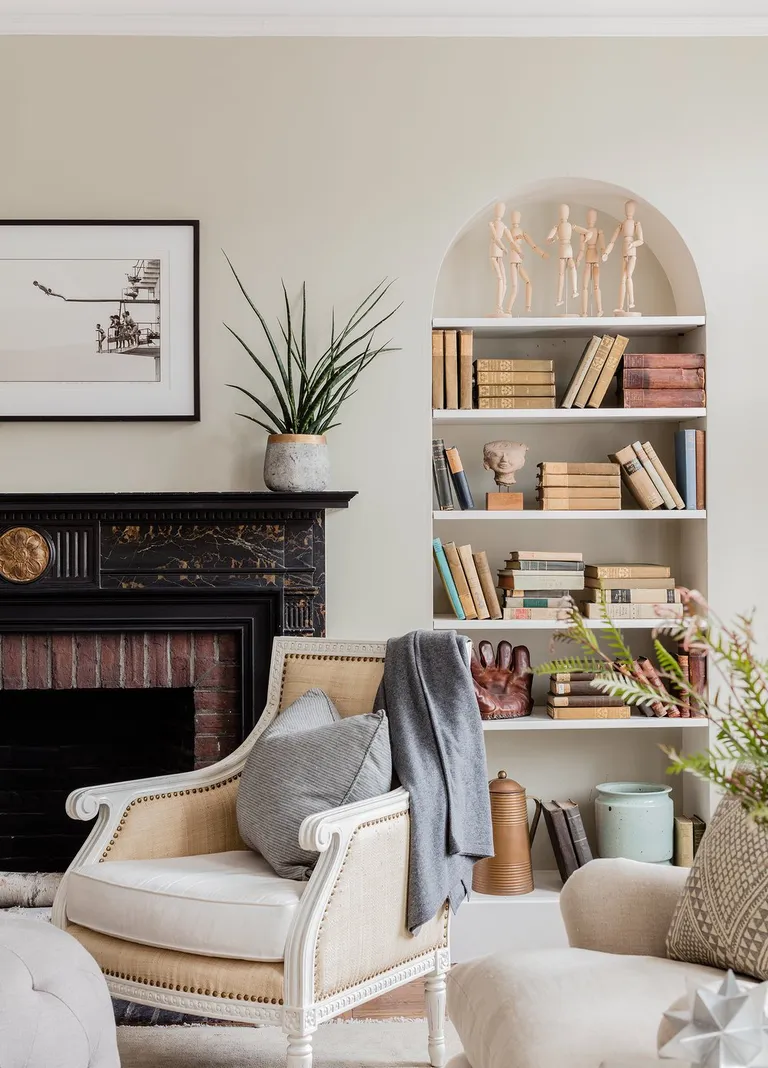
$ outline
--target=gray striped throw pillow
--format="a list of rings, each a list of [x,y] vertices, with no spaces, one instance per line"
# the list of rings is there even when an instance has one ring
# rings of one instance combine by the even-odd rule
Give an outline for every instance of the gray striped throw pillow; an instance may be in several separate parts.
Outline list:
[[[317,861],[317,854],[300,849],[298,842],[299,827],[307,816],[335,807],[367,799],[388,792],[391,786],[392,770],[387,717],[384,711],[342,718],[328,696],[318,689],[308,691],[283,711],[255,742],[247,759],[238,791],[237,818],[240,835],[249,847],[261,854],[280,877],[306,879]]]

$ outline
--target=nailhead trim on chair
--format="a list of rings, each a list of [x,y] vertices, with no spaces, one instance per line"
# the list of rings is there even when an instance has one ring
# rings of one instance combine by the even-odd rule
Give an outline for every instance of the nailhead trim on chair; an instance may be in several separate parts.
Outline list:
[[[286,653],[284,658],[280,692],[278,702],[278,707],[282,707],[282,703],[287,669],[287,664],[289,660],[315,660],[326,661],[331,660],[341,662],[371,662],[382,663],[384,658],[381,656],[348,656],[341,654],[295,653]]]
[[[354,840],[360,830],[386,822],[403,818],[408,814],[404,812],[400,812],[364,823],[357,827],[350,838],[345,855],[318,928],[318,936],[315,947],[314,968],[314,977],[315,989],[319,987],[318,965],[319,961],[319,936],[322,930],[330,904],[334,896]],[[444,910],[443,939],[439,944],[428,948],[413,956],[404,959],[385,969],[360,978],[356,983],[362,983],[370,981],[390,971],[392,967],[399,967],[421,958],[447,945],[448,936],[449,905],[447,901]],[[317,998],[323,1000],[342,994],[348,987],[343,987],[320,994]]]
[[[238,772],[222,781],[204,786],[147,795],[132,800],[124,812],[107,846],[99,859],[99,863],[104,862],[119,836],[131,809],[137,804],[145,802],[180,796],[200,793],[218,789],[235,781],[241,777],[242,772]]]
[[[234,1000],[251,1001],[258,1003],[277,1005],[284,1005],[283,999],[270,998],[246,994],[213,990],[163,982],[128,973],[119,972],[102,967],[102,972],[107,976],[154,987],[182,992]]]

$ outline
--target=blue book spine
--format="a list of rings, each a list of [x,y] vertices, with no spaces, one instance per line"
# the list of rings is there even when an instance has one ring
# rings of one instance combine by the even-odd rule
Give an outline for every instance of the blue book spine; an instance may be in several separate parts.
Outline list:
[[[433,539],[433,551],[435,560],[439,573],[449,597],[456,617],[460,620],[465,620],[466,616],[461,604],[457,589],[440,539]]]
[[[675,452],[676,484],[679,491],[684,500],[686,509],[696,509],[696,442],[694,430],[680,430],[675,433]]]

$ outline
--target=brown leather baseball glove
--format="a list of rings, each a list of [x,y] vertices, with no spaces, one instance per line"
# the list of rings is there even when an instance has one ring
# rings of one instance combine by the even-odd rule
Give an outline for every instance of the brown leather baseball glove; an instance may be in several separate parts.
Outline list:
[[[522,717],[530,714],[533,708],[532,689],[533,676],[530,672],[530,654],[526,646],[517,646],[513,649],[509,641],[503,640],[498,643],[496,654],[490,641],[479,642],[479,657],[473,645],[471,661],[471,673],[482,719],[500,719]]]

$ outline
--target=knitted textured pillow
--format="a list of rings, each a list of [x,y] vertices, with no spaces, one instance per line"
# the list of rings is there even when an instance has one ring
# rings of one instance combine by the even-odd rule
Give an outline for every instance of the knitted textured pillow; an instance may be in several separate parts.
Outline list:
[[[676,908],[667,937],[668,957],[686,962],[733,970],[758,979],[768,979],[768,829],[758,826],[748,818],[738,801],[727,799],[721,801],[703,838]]]
[[[391,786],[392,771],[388,724],[385,712],[379,712],[342,718],[329,698],[319,689],[309,691],[285,709],[254,743],[243,771],[237,797],[237,819],[240,835],[249,847],[260,853],[281,877],[307,879],[317,860],[317,854],[299,848],[298,830],[306,817],[328,809],[363,800],[388,792]]]

